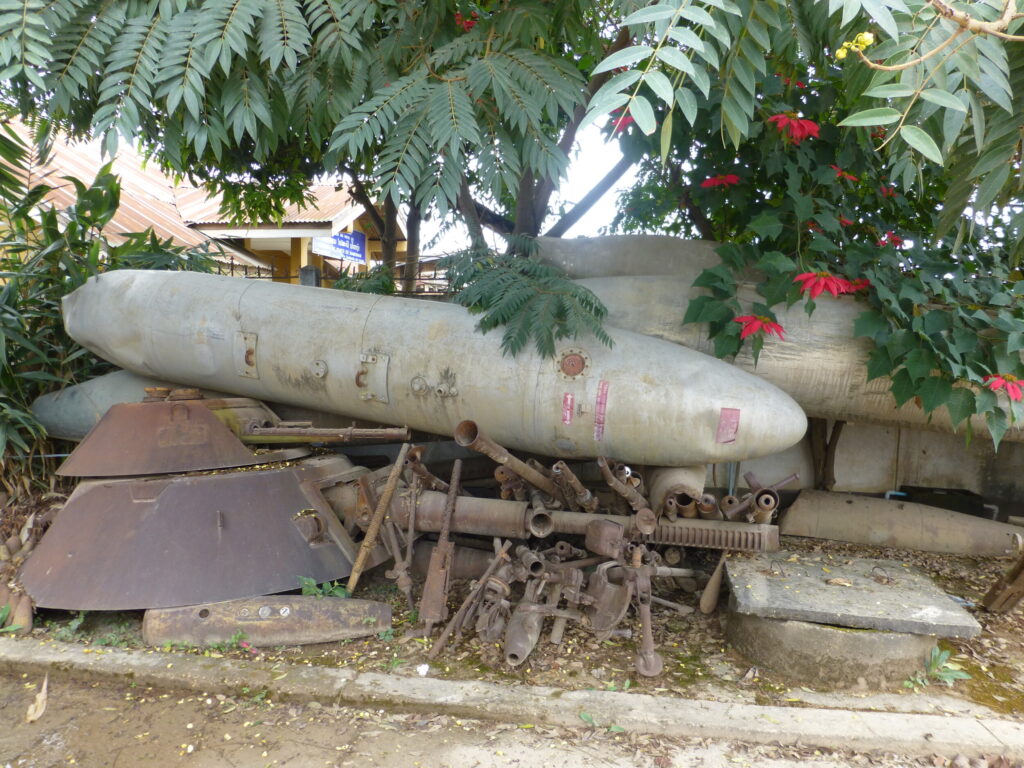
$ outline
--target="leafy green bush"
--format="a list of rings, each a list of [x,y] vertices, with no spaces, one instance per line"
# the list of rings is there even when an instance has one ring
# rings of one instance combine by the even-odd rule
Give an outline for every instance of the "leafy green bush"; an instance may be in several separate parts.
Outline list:
[[[5,125],[0,133],[0,458],[0,482],[11,495],[29,492],[32,485],[42,483],[50,470],[45,431],[29,410],[33,399],[48,391],[84,380],[106,370],[109,366],[76,344],[63,330],[59,300],[99,272],[121,268],[210,271],[214,263],[207,253],[187,250],[157,238],[151,231],[126,235],[121,243],[111,243],[100,232],[116,213],[121,191],[118,179],[106,165],[90,185],[66,176],[77,192],[77,203],[62,211],[47,206],[43,200],[50,188],[42,183],[26,187],[26,148],[18,136]]]

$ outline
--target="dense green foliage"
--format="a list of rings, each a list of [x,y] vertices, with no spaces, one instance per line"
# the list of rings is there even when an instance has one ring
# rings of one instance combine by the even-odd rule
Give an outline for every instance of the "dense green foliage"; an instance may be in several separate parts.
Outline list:
[[[65,334],[60,313],[60,298],[97,273],[115,268],[208,270],[212,263],[208,256],[163,243],[150,232],[127,235],[123,241],[112,245],[100,232],[117,210],[120,190],[117,179],[105,167],[90,186],[70,178],[77,191],[77,204],[62,211],[40,204],[49,187],[39,184],[26,189],[17,170],[25,164],[25,148],[14,133],[1,133],[0,154],[5,166],[0,183],[0,459],[0,482],[12,493],[27,488],[28,483],[45,474],[46,463],[40,463],[40,455],[46,452],[45,433],[30,411],[31,402],[42,393],[86,379],[110,367],[77,345]]]
[[[552,184],[566,167],[566,152],[557,145],[558,133],[584,99],[585,71],[605,50],[599,32],[609,20],[601,6],[577,0],[532,0],[467,7],[450,2],[397,3],[391,0],[87,0],[45,4],[37,0],[4,0],[0,5],[0,66],[7,100],[20,104],[27,114],[45,117],[77,134],[103,135],[112,148],[120,136],[139,140],[167,167],[225,192],[234,211],[262,219],[285,199],[298,199],[315,174],[343,169],[375,180],[378,189],[398,201],[415,199],[444,211],[457,205],[471,160],[476,193],[503,205],[512,220],[521,179],[528,174]]]
[[[722,355],[739,348],[735,280],[753,279],[765,300],[755,313],[769,318],[771,305],[798,300],[797,275],[822,272],[842,287],[865,289],[869,305],[856,330],[877,343],[870,375],[891,375],[897,403],[915,399],[929,412],[944,405],[956,424],[972,413],[983,414],[996,441],[1019,410],[1004,395],[1016,392],[1024,327],[1019,266],[1024,250],[1021,149],[1024,126],[1024,17],[1013,0],[672,0],[662,2],[555,0],[509,2],[293,0],[0,0],[0,97],[45,126],[138,141],[164,165],[224,192],[233,212],[261,220],[299,197],[316,174],[345,172],[388,198],[433,215],[453,213],[467,224],[479,253],[485,227],[509,237],[515,254],[519,236],[538,236],[580,125],[617,110],[624,140],[639,143],[650,158],[620,220],[622,228],[696,233],[728,242],[722,267],[701,279],[712,299],[694,305],[689,319],[710,322]],[[585,296],[570,297],[547,276],[493,257],[483,259],[461,301],[484,312],[482,330],[504,324],[509,352],[530,341],[549,351],[556,338],[599,326],[602,307]]]
[[[825,3],[790,3],[791,17],[782,16],[782,4],[760,3],[754,12],[765,23],[737,27],[744,3],[712,3],[707,12],[722,28],[702,40],[720,47],[737,35],[767,35],[775,55],[756,67],[738,52],[729,67],[708,68],[707,98],[674,95],[675,120],[665,103],[650,108],[661,129],[645,137],[640,114],[620,139],[647,152],[636,186],[625,194],[613,228],[629,232],[669,232],[721,241],[723,264],[698,278],[708,295],[690,303],[685,320],[708,323],[720,356],[735,354],[743,342],[737,317],[758,316],[776,320],[770,307],[805,300],[810,313],[815,306],[804,287],[808,273],[863,298],[865,308],[852,332],[875,341],[867,377],[888,376],[897,406],[912,400],[928,414],[944,406],[955,426],[980,413],[997,445],[1011,422],[1024,418],[1024,404],[1006,384],[1024,376],[1024,284],[1020,270],[1024,249],[1024,217],[1020,192],[1007,178],[1019,173],[1024,87],[1005,99],[1004,84],[1024,85],[1024,44],[959,33],[965,44],[938,68],[939,57],[900,72],[873,71],[855,56],[857,36],[867,26],[861,18],[843,26]],[[890,4],[900,41],[866,45],[868,54],[893,66],[942,44],[943,25],[926,3],[917,3],[915,18],[900,13]],[[619,76],[643,85],[635,97],[657,104],[660,93],[647,74],[634,69]],[[735,296],[738,281],[753,283],[764,301],[744,307]],[[756,354],[762,345],[787,343],[758,331],[748,336]],[[915,145],[922,134],[934,137],[939,154]],[[891,25],[875,18],[874,37],[883,38]],[[865,108],[880,96],[894,106]],[[744,100],[736,94],[750,85],[756,95]],[[673,35],[651,29],[658,40]]]

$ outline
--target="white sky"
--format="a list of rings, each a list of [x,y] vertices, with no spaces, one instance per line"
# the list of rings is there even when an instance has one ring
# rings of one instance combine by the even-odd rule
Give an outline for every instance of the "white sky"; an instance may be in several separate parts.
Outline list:
[[[550,209],[557,211],[564,201],[567,210],[592,189],[595,184],[619,161],[621,154],[616,141],[606,142],[598,126],[591,124],[580,133],[566,179],[562,184],[559,192],[552,198]],[[568,237],[593,236],[614,217],[619,190],[627,188],[633,183],[635,174],[631,168],[620,179],[564,236]],[[464,228],[460,226],[446,234],[437,246],[423,250],[431,255],[439,255],[459,250],[468,246],[468,237]],[[424,222],[423,241],[425,246],[435,235],[438,229],[434,222]],[[488,240],[496,240],[499,250],[504,250],[503,241],[495,237]],[[547,227],[554,223],[553,219],[547,222]]]

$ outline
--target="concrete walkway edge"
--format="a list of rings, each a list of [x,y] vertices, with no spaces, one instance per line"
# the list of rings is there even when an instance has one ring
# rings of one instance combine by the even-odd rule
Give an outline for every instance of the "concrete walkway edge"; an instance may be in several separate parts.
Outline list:
[[[96,649],[71,644],[5,637],[0,639],[0,671],[9,674],[51,675],[51,687],[61,679],[151,686],[171,690],[235,696],[265,692],[271,700],[372,707],[517,723],[585,727],[582,715],[600,727],[618,726],[626,730],[672,737],[699,737],[757,744],[784,744],[838,750],[881,751],[908,756],[1004,755],[1011,759],[1024,759],[1024,724],[1007,720],[798,707],[763,706],[602,691],[565,691],[553,688],[393,675],[334,668],[214,658],[140,650]]]

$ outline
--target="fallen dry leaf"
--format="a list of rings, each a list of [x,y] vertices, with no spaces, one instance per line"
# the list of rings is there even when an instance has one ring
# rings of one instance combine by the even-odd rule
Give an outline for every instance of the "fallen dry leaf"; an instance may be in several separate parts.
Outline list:
[[[42,685],[40,690],[36,695],[34,702],[30,706],[26,714],[26,722],[31,723],[39,719],[45,711],[47,703],[48,687],[48,674],[47,674]]]
[[[846,579],[837,577],[826,580],[826,584],[836,586],[840,586],[851,587],[853,586],[852,582]]]

